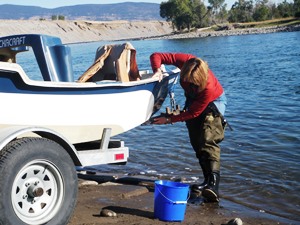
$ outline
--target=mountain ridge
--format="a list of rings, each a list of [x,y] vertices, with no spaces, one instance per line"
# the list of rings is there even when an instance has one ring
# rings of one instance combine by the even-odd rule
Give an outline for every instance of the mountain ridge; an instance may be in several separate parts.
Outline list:
[[[54,15],[62,15],[67,20],[87,20],[102,21],[125,20],[131,21],[134,20],[143,20],[147,21],[154,20],[162,20],[159,13],[160,9],[160,4],[154,3],[144,3],[142,2],[138,3],[128,2],[123,3],[105,4],[83,4],[79,5],[58,7],[53,9],[45,8],[37,6],[25,6],[9,4],[4,4],[0,5],[0,19],[4,20],[5,19],[23,20],[34,19],[44,19],[49,20]]]

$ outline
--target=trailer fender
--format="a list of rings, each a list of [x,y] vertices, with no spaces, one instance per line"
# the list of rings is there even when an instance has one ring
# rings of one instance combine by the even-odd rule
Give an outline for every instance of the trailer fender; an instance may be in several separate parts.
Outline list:
[[[29,135],[31,133],[33,133],[41,137],[53,140],[54,141],[61,145],[68,153],[72,159],[76,167],[77,166],[82,166],[82,164],[79,159],[77,151],[72,144],[67,141],[68,140],[58,133],[50,129],[41,127],[34,127],[16,126],[13,126],[1,129],[0,130],[0,151],[10,142],[15,139],[19,137],[28,136],[33,136],[33,134]]]

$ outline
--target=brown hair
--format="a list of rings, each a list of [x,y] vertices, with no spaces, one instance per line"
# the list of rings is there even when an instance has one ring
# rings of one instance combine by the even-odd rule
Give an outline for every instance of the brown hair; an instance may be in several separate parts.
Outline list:
[[[192,58],[187,61],[184,64],[181,70],[180,77],[184,82],[188,82],[193,84],[199,87],[198,92],[203,91],[206,86],[208,77],[208,73],[209,69],[208,65],[206,62],[199,58]]]

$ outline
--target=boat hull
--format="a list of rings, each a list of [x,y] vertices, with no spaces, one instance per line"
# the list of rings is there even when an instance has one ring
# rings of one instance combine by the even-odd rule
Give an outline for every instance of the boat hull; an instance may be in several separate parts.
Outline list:
[[[156,80],[148,81],[140,81],[124,83],[117,83],[117,82],[80,85],[76,83],[72,84],[54,84],[50,82],[48,85],[34,85],[26,83],[18,73],[7,73],[2,70],[0,77],[0,97],[3,108],[0,113],[0,128],[12,126],[33,126],[44,127],[54,130],[62,135],[72,143],[80,143],[100,139],[104,128],[111,128],[111,136],[118,135],[136,127],[148,120],[160,107],[167,95],[169,89],[178,74],[171,74],[167,76],[160,83]]]

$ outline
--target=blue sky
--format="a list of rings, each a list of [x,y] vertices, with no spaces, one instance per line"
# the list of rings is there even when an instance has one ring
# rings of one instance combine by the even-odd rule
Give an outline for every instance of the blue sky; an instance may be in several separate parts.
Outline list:
[[[23,5],[38,6],[46,8],[54,8],[62,6],[72,5],[85,4],[110,4],[114,3],[127,2],[124,0],[0,0],[0,5],[3,4],[10,4]],[[127,1],[134,2],[145,2],[156,3],[160,4],[163,0],[127,0]],[[231,8],[232,4],[238,0],[225,0],[228,6],[228,8]],[[283,2],[283,0],[269,0],[269,1],[277,3],[279,2]],[[207,4],[207,0],[203,1]]]

